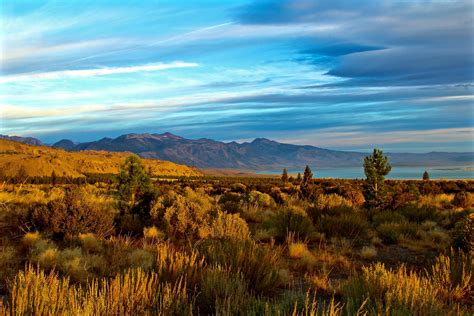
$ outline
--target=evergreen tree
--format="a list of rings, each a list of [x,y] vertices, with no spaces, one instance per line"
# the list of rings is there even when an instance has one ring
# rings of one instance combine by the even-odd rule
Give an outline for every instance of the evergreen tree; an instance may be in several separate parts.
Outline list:
[[[430,178],[429,173],[425,170],[423,174],[423,180],[428,181],[426,180],[430,180]]]
[[[288,173],[286,168],[284,168],[281,176],[281,180],[286,183],[287,181],[288,183]]]
[[[302,179],[301,173],[298,173],[296,179],[296,181],[299,185],[301,183]]]
[[[310,184],[313,177],[313,174],[309,166],[307,165],[305,168],[303,176],[303,185],[307,185]]]
[[[301,184],[301,193],[303,198],[306,199],[310,200],[310,199],[314,198],[314,186],[312,181],[313,175],[313,174],[309,166],[306,166],[305,170],[304,171],[303,178]]]
[[[381,207],[384,201],[385,195],[385,189],[384,185],[385,177],[391,171],[391,167],[386,156],[384,156],[382,151],[378,149],[374,149],[373,154],[368,156],[364,159],[364,170],[366,177],[366,186],[365,195],[367,206],[373,208],[377,208]]]
[[[118,188],[119,202],[119,208],[121,212],[121,215],[127,214],[136,214],[145,217],[149,217],[149,210],[154,199],[154,187],[147,172],[141,162],[140,158],[134,155],[129,155],[122,166],[118,178],[119,184]]]

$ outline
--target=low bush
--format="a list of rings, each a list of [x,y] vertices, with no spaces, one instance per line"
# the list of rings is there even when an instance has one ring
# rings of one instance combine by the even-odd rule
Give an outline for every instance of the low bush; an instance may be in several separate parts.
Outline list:
[[[303,238],[309,236],[313,230],[313,226],[311,220],[307,214],[304,209],[296,206],[289,206],[287,207],[283,207],[278,209],[269,220],[265,223],[265,227],[273,231],[275,236],[278,240],[283,241],[288,233],[293,233],[299,237]]]
[[[189,188],[185,188],[184,195],[177,195],[171,205],[164,211],[163,222],[168,235],[178,239],[180,238],[193,239],[199,238],[199,230],[207,226],[212,217],[217,212],[214,204],[210,197],[201,190],[195,191]]]
[[[387,223],[400,223],[407,222],[407,220],[403,215],[398,212],[388,211],[382,211],[375,213],[372,217],[372,222],[375,227],[379,226],[380,224]]]
[[[324,233],[329,237],[343,237],[353,239],[363,239],[367,238],[368,228],[368,223],[363,213],[349,213],[336,216],[326,216],[322,217],[319,223],[319,227],[320,231]]]
[[[398,224],[396,223],[383,223],[377,227],[377,231],[379,236],[385,244],[393,244],[397,243],[400,237],[399,233],[398,232]]]
[[[240,212],[242,205],[243,200],[241,195],[239,193],[231,192],[227,192],[223,194],[222,194],[219,199],[219,203],[221,207],[222,210],[231,214]]]
[[[210,223],[204,234],[201,230],[201,237],[205,237],[217,239],[246,240],[250,238],[250,232],[246,221],[241,218],[238,214],[228,214],[223,212],[219,212],[216,218]]]
[[[205,270],[199,285],[199,292],[197,299],[200,313],[208,315],[234,315],[246,309],[246,307],[251,301],[253,299],[248,292],[248,286],[240,273],[236,273],[226,268],[219,266]]]
[[[375,247],[369,246],[364,246],[361,250],[360,254],[363,259],[371,260],[375,258],[377,254],[377,251]]]
[[[275,206],[275,202],[271,196],[265,193],[263,193],[254,190],[249,193],[248,198],[248,203],[252,205],[255,205],[262,208],[266,208],[273,207]]]
[[[455,194],[453,199],[452,201],[453,205],[454,205],[461,208],[468,208],[472,206],[474,202],[474,199],[472,194],[468,192],[462,191]]]
[[[206,240],[201,242],[198,248],[207,262],[212,265],[219,265],[227,268],[234,273],[241,273],[251,289],[260,294],[265,293],[274,293],[281,284],[281,277],[279,271],[279,266],[281,258],[281,250],[275,247],[259,245],[252,241],[224,241]]]
[[[156,271],[161,282],[169,282],[171,283],[176,282],[181,279],[185,280],[190,288],[198,284],[202,271],[205,265],[204,258],[195,251],[188,252],[180,251],[168,243],[157,244]]]
[[[420,223],[427,221],[431,221],[438,222],[440,219],[440,214],[435,208],[431,207],[419,207],[415,205],[411,205],[402,208],[397,211],[411,222]]]
[[[107,209],[100,208],[86,202],[82,191],[76,188],[70,188],[66,190],[63,198],[54,200],[43,206],[37,207],[32,213],[32,220],[36,227],[44,231],[52,234],[55,238],[60,239],[67,238],[69,240],[81,233],[93,233],[103,237],[114,231],[113,218],[113,214]]]
[[[446,304],[461,303],[467,305],[472,305],[474,298],[473,272],[472,258],[470,253],[465,253],[453,250],[452,250],[446,255],[440,255],[436,260],[430,271],[427,272],[427,278],[428,276],[440,291],[440,295]]]
[[[452,235],[452,246],[457,249],[459,249],[467,253],[472,252],[474,245],[474,229],[473,225],[474,225],[473,221],[472,214],[465,214],[465,216],[460,218],[456,223],[453,230]]]
[[[383,264],[378,263],[371,266],[362,268],[362,273],[348,282],[343,291],[346,298],[346,304],[354,309],[348,314],[357,314],[358,312],[367,313],[371,315],[383,315],[387,313],[390,315],[443,315],[443,304],[437,300],[438,289],[432,285],[429,279],[421,277],[414,273],[409,271],[403,266],[395,270],[386,269]],[[360,312],[360,306],[363,306]]]

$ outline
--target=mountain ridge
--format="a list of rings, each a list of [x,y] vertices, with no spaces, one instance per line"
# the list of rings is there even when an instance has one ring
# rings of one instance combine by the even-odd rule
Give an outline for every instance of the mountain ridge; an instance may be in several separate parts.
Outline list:
[[[87,150],[105,150],[115,152],[130,151],[144,158],[161,159],[205,169],[217,168],[262,171],[274,170],[282,168],[301,168],[307,165],[315,167],[349,167],[362,166],[364,157],[370,153],[334,150],[308,145],[298,145],[282,143],[265,138],[256,138],[250,142],[223,142],[205,138],[195,139],[188,139],[168,132],[163,134],[137,133],[124,134],[114,138],[103,138],[96,141],[80,143],[68,149],[72,151]],[[473,153],[465,152],[456,153],[448,152],[431,152],[429,153],[386,153],[393,166],[416,166],[433,167],[467,165],[474,164]],[[61,144],[56,143],[52,145],[61,148]]]

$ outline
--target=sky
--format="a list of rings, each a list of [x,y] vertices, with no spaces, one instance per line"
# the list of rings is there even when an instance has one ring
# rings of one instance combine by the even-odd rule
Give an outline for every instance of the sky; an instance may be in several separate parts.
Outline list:
[[[274,1],[257,0],[251,1],[118,1],[45,1],[1,0],[0,5],[0,134],[37,137],[47,144],[66,138],[81,142],[130,133],[172,133],[189,138],[210,138],[223,141],[249,141],[260,136],[287,143],[306,144],[333,149],[366,151],[376,147],[395,152],[474,151],[474,6],[472,1],[427,0],[321,1],[294,0]]]

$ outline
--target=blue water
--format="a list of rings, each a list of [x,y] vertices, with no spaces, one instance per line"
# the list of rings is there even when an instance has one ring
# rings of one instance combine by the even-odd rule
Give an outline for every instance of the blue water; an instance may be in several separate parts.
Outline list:
[[[392,172],[385,178],[390,179],[422,179],[422,176],[425,170],[427,170],[431,179],[474,179],[474,170],[472,166],[460,166],[456,167],[432,167],[428,168],[418,167],[392,167]],[[343,168],[337,168],[315,169],[312,170],[315,178],[329,178],[352,179],[361,179],[365,178],[363,167],[345,167]],[[304,170],[288,170],[288,174],[297,174],[299,171],[302,175]],[[263,174],[281,174],[281,170],[277,171],[271,172],[260,172]]]

